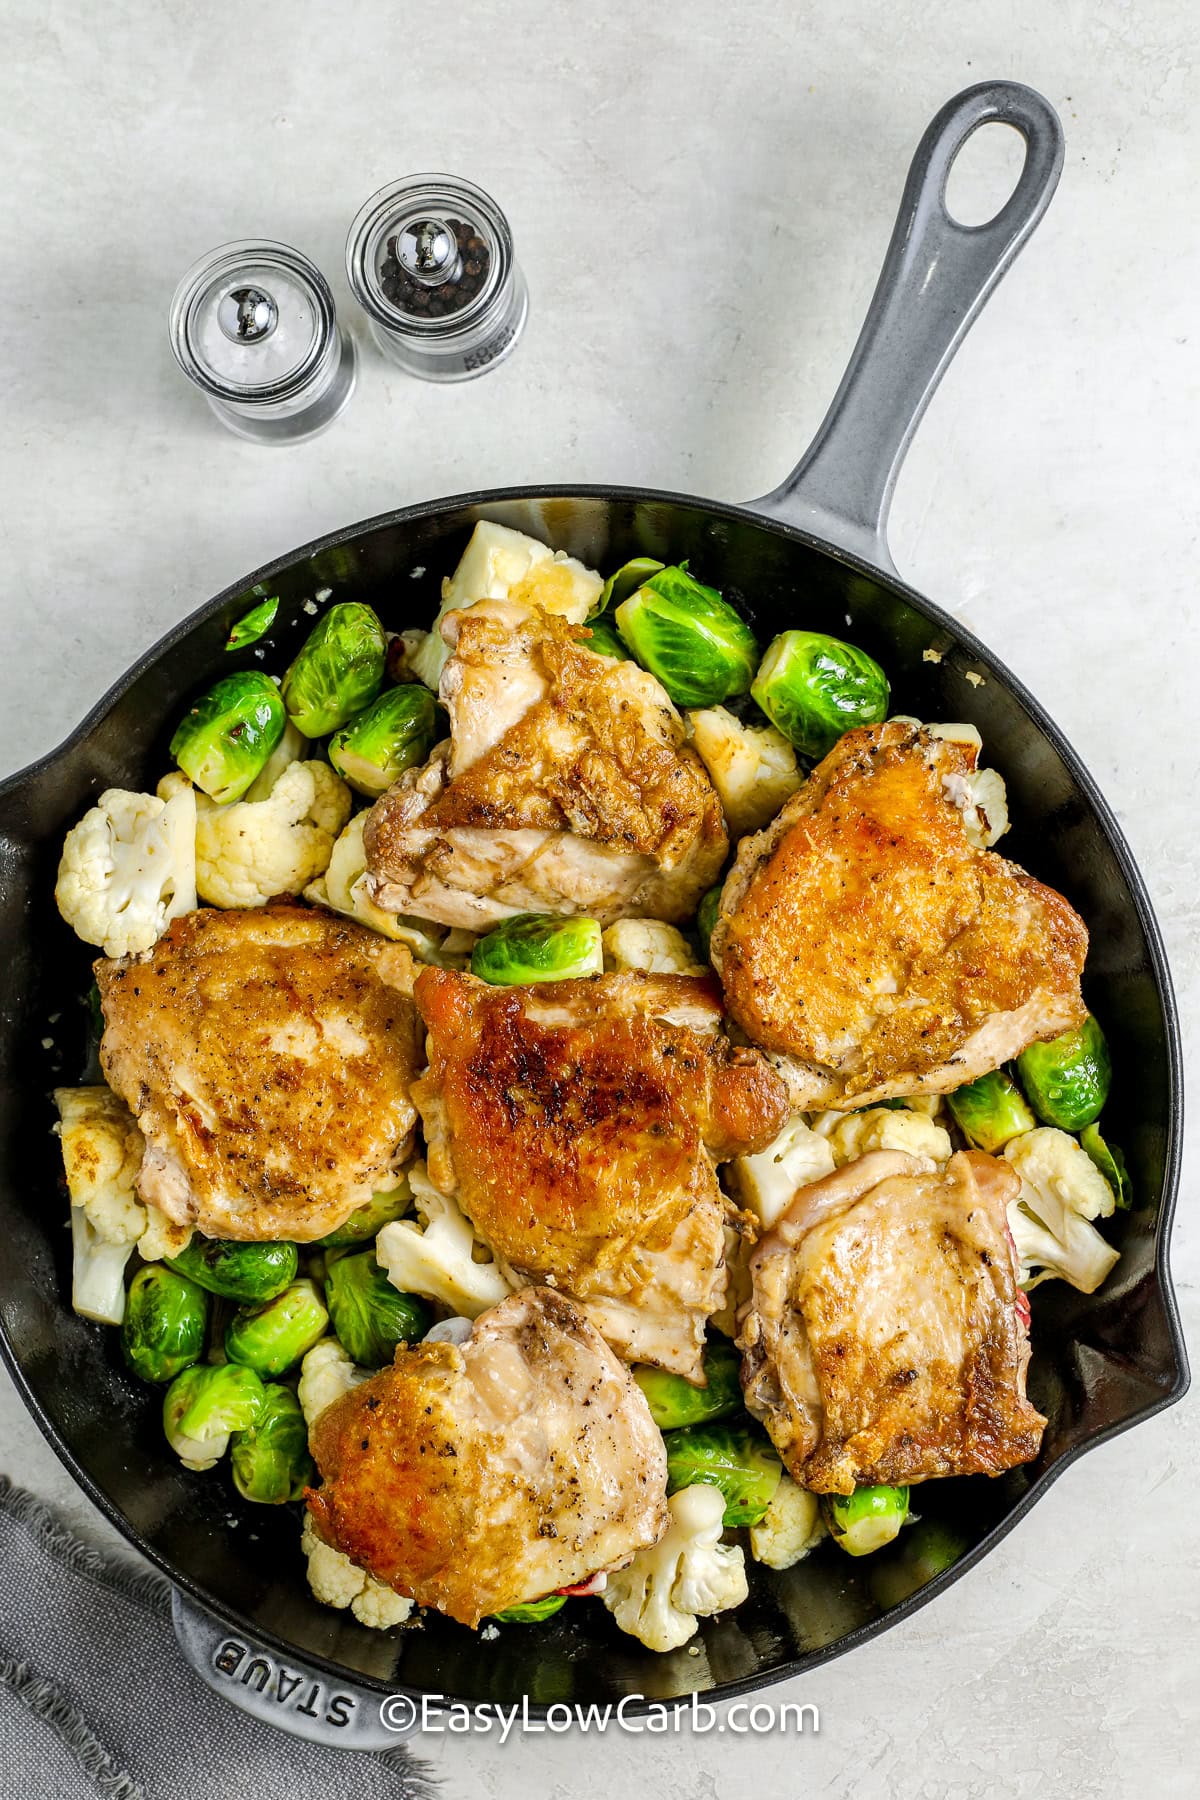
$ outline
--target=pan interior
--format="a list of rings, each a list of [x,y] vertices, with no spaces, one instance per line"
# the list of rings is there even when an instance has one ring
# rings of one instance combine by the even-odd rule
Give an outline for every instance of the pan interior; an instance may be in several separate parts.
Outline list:
[[[1092,932],[1086,995],[1111,1039],[1116,1078],[1106,1123],[1126,1151],[1135,1184],[1136,1208],[1116,1225],[1123,1258],[1102,1295],[1088,1299],[1055,1282],[1035,1292],[1031,1396],[1051,1420],[1038,1463],[1004,1478],[932,1483],[921,1492],[921,1513],[951,1517],[975,1548],[1007,1527],[1075,1451],[1176,1399],[1187,1381],[1160,1248],[1175,1175],[1178,1101],[1173,1019],[1152,922],[1127,853],[1099,815],[1089,780],[994,659],[904,588],[865,573],[796,534],[737,511],[663,497],[597,491],[481,497],[410,511],[337,536],[231,590],[169,636],[60,752],[0,790],[0,911],[7,949],[0,975],[5,1027],[0,1047],[0,1313],[9,1361],[58,1451],[119,1526],[183,1586],[267,1641],[386,1691],[399,1686],[473,1700],[602,1701],[635,1692],[654,1698],[762,1681],[835,1653],[888,1618],[875,1595],[879,1558],[857,1563],[828,1546],[781,1576],[754,1567],[750,1601],[735,1613],[704,1623],[693,1654],[653,1655],[616,1630],[603,1606],[576,1604],[542,1628],[509,1627],[493,1642],[439,1619],[386,1637],[314,1602],[306,1590],[296,1508],[273,1512],[242,1502],[223,1473],[191,1474],[176,1464],[161,1436],[159,1397],[123,1370],[115,1332],[78,1320],[69,1309],[70,1251],[50,1088],[81,1079],[89,956],[58,919],[51,895],[63,832],[105,786],[149,787],[168,766],[167,741],[187,701],[232,666],[223,648],[231,624],[263,593],[281,598],[264,665],[280,673],[312,622],[304,607],[318,588],[372,602],[389,628],[428,624],[473,523],[484,516],[532,533],[606,571],[638,553],[690,564],[745,612],[763,642],[797,623],[850,638],[878,658],[892,680],[894,709],[931,720],[972,719],[982,731],[987,761],[1006,777],[1013,826],[1004,851],[1070,897]]]

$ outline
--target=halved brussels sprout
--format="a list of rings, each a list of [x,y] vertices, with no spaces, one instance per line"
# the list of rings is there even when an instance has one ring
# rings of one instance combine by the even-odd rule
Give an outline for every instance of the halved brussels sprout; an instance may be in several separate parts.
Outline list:
[[[329,760],[336,771],[360,793],[374,798],[384,793],[404,770],[424,760],[433,741],[437,704],[433,693],[416,683],[390,689],[333,735],[329,745]]]
[[[566,919],[551,915],[525,914],[508,919],[480,938],[472,950],[470,966],[473,975],[494,985],[523,985],[589,976],[603,973],[602,929],[596,920],[580,917]]]
[[[697,1387],[679,1375],[647,1365],[634,1367],[633,1374],[647,1401],[654,1422],[662,1432],[713,1421],[743,1410],[743,1400],[739,1374],[741,1357],[727,1338],[712,1338],[705,1347],[703,1364],[708,1386]]]
[[[278,1376],[292,1368],[323,1335],[329,1321],[329,1315],[313,1282],[308,1279],[297,1279],[273,1298],[255,1307],[240,1309],[229,1322],[224,1335],[224,1348],[229,1360],[252,1368],[262,1377]]]
[[[638,557],[627,562],[605,581],[596,610],[597,616],[613,609],[638,590],[650,576],[664,569],[665,565],[659,560],[649,557]]]
[[[257,1421],[265,1403],[265,1390],[255,1371],[236,1364],[194,1364],[175,1378],[165,1393],[163,1405],[163,1424],[167,1440],[187,1467],[200,1470],[210,1467],[225,1453],[231,1432],[247,1430]]]
[[[341,1256],[329,1267],[324,1289],[335,1336],[353,1361],[361,1367],[379,1368],[391,1363],[398,1343],[414,1344],[424,1337],[433,1319],[427,1303],[417,1296],[397,1290],[377,1262],[373,1249]]]
[[[204,1352],[208,1313],[208,1296],[202,1288],[185,1276],[157,1263],[141,1268],[130,1283],[121,1330],[122,1351],[129,1369],[143,1380],[154,1383],[169,1381],[200,1359]]]
[[[590,638],[584,641],[581,647],[617,660],[630,660],[629,652],[619,637],[611,616],[607,615],[588,622],[588,629],[591,634]]]
[[[1082,1025],[1049,1041],[1031,1045],[1018,1057],[1017,1068],[1021,1084],[1036,1115],[1046,1124],[1074,1133],[1097,1119],[1109,1095],[1112,1071],[1108,1046],[1098,1022],[1089,1014]]]
[[[172,737],[168,752],[196,786],[221,805],[239,798],[253,783],[283,735],[287,719],[278,687],[263,673],[248,671],[225,676],[189,710]]]
[[[705,707],[750,690],[759,650],[750,627],[716,590],[699,583],[683,566],[661,568],[615,610],[617,630],[637,661],[657,678],[671,699],[681,707]]]
[[[1033,1129],[1037,1122],[1018,1087],[1004,1071],[999,1069],[988,1073],[947,1095],[947,1104],[957,1124],[971,1143],[990,1154],[996,1153],[1011,1139]]]
[[[1123,1153],[1116,1145],[1107,1143],[1100,1132],[1098,1123],[1092,1122],[1079,1133],[1080,1144],[1107,1182],[1115,1195],[1117,1208],[1128,1210],[1132,1203],[1132,1184]]]
[[[850,1496],[828,1495],[822,1497],[822,1509],[831,1535],[840,1548],[853,1556],[871,1554],[894,1540],[908,1517],[909,1489],[905,1486],[874,1485],[858,1487]]]
[[[943,1522],[933,1519],[921,1519],[904,1532],[895,1555],[884,1559],[871,1570],[871,1589],[879,1605],[889,1609],[899,1604],[960,1559],[969,1547],[966,1536]]]
[[[711,957],[711,939],[719,916],[723,886],[719,885],[707,891],[700,901],[696,917],[697,929],[705,957]]]
[[[296,1244],[280,1242],[250,1242],[211,1239],[196,1235],[177,1255],[166,1260],[169,1266],[211,1292],[243,1304],[253,1304],[274,1298],[295,1278],[298,1265]]]
[[[279,603],[278,597],[265,599],[249,611],[233,626],[225,645],[225,651],[230,652],[246,648],[260,639],[270,628],[277,614]]]
[[[305,1487],[315,1480],[315,1468],[308,1449],[307,1425],[297,1398],[290,1388],[274,1383],[264,1386],[264,1402],[253,1424],[231,1436],[230,1454],[234,1484],[245,1499],[261,1504],[282,1504],[300,1498]]]
[[[361,602],[344,602],[333,605],[310,634],[283,678],[281,694],[288,715],[303,735],[311,739],[322,737],[343,725],[375,699],[383,683],[386,657],[386,636],[374,610]]]
[[[882,722],[888,715],[890,688],[882,668],[864,651],[826,634],[792,629],[775,637],[764,657],[751,688],[752,696],[782,734],[802,753],[815,759],[823,757],[849,728]]]
[[[665,1433],[669,1494],[700,1483],[717,1487],[725,1498],[724,1526],[728,1527],[751,1526],[763,1518],[782,1476],[782,1463],[765,1433],[747,1421],[743,1424],[688,1426]]]
[[[541,1622],[557,1613],[566,1603],[566,1596],[554,1594],[538,1600],[521,1604],[492,1615],[495,1620],[502,1623],[536,1623]]]
[[[412,1204],[411,1189],[406,1179],[393,1189],[374,1194],[372,1198],[356,1209],[342,1225],[319,1240],[311,1247],[320,1250],[355,1246],[373,1240],[385,1225],[403,1217]]]

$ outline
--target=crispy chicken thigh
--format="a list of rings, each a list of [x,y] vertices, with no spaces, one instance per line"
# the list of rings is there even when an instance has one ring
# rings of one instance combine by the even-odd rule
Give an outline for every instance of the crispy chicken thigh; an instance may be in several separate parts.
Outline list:
[[[369,888],[375,902],[387,911],[480,931],[523,911],[592,914],[604,923],[626,915],[685,920],[720,870],[728,845],[720,803],[699,758],[684,742],[684,724],[659,683],[637,666],[588,651],[587,632],[525,603],[485,601],[447,615],[442,632],[455,648],[442,673],[440,695],[450,715],[451,735],[424,766],[406,772],[370,813],[364,834]]]
[[[801,1485],[818,1492],[850,1494],[858,1484],[909,1484],[937,1477],[1001,1472],[1036,1456],[1046,1421],[1025,1398],[1029,1318],[1005,1211],[1020,1186],[1007,1164],[978,1152],[958,1153],[940,1172],[931,1161],[896,1151],[873,1151],[798,1192],[791,1205],[750,1256],[752,1295],[738,1316],[746,1404],[765,1424],[789,1471]]]
[[[140,1194],[175,1222],[221,1238],[312,1240],[339,1226],[372,1192],[395,1186],[417,1119],[408,1091],[419,1047],[415,1009],[394,984],[410,966],[401,946],[324,911],[279,903],[247,910],[202,909],[177,918],[145,961],[102,959],[94,965],[106,1022],[100,1057],[109,1083],[134,1112],[147,1144],[138,1182]]]
[[[427,1138],[429,1176],[444,1193],[453,1194],[487,1243],[518,1280],[547,1283],[576,1298],[618,1353],[700,1380],[705,1321],[721,1307],[726,1292],[725,1226],[741,1219],[719,1189],[714,1163],[768,1143],[787,1115],[785,1086],[756,1052],[734,1049],[720,1032],[721,1010],[712,980],[629,972],[523,988],[500,988],[448,971],[426,968],[416,980],[415,998],[429,1031],[429,1070],[413,1088]]]
[[[438,1341],[398,1350],[393,1364],[333,1403],[315,1424],[314,1454],[325,1484],[307,1498],[319,1535],[396,1591],[474,1628],[484,1616],[580,1582],[657,1541],[667,1525],[665,1449],[642,1392],[593,1327],[571,1303],[546,1288],[526,1288],[480,1316],[462,1347]]]
[[[711,948],[730,1012],[752,1042],[776,1054],[798,1108],[855,1108],[892,1096],[950,1091],[1015,1056],[1031,1042],[1057,1035],[1085,1018],[1079,982],[1087,947],[1086,928],[1065,899],[1001,856],[971,844],[962,819],[976,750],[895,720],[847,733],[765,831],[743,841],[725,889]]]

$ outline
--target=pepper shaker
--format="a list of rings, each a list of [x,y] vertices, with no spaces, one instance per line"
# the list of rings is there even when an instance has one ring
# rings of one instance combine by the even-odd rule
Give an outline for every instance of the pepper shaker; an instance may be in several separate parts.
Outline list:
[[[240,240],[215,249],[191,267],[177,286],[170,313],[171,345],[184,374],[200,388],[219,420],[235,433],[261,443],[295,443],[309,438],[329,425],[350,399],[356,380],[356,355],[352,338],[338,326],[332,294],[322,274],[308,258],[290,246],[266,240]]]
[[[528,295],[505,216],[491,196],[466,180],[441,173],[408,177],[374,194],[355,217],[347,241],[347,273],[353,292],[368,315],[373,335],[383,354],[410,373],[429,381],[466,381],[492,368],[514,348],[528,316]]]

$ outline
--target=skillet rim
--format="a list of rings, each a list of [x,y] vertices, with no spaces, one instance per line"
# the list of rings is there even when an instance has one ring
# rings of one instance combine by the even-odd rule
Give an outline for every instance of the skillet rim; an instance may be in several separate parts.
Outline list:
[[[120,698],[172,648],[236,596],[316,555],[377,531],[441,514],[509,502],[590,499],[607,503],[662,504],[761,528],[813,550],[890,589],[984,664],[1005,686],[1066,764],[1112,849],[1130,893],[1147,947],[1163,1016],[1168,1085],[1167,1138],[1161,1199],[1155,1224],[1155,1267],[1166,1330],[1177,1369],[1172,1386],[1129,1417],[1091,1432],[1042,1472],[1002,1519],[960,1560],[903,1601],[830,1644],[772,1669],[695,1691],[709,1703],[721,1704],[799,1676],[838,1658],[915,1614],[983,1560],[1067,1469],[1086,1453],[1181,1401],[1190,1386],[1190,1368],[1170,1266],[1170,1240],[1180,1184],[1184,1112],[1182,1051],[1179,1012],[1163,940],[1145,880],[1116,817],[1083,759],[1034,695],[970,629],[897,576],[807,530],[745,504],[727,503],[667,490],[597,484],[502,486],[465,492],[388,511],[327,533],[259,567],[195,608],[138,657],[55,748],[0,782],[0,803],[47,772],[88,737]],[[147,1542],[82,1466],[32,1392],[4,1328],[0,1324],[0,1355],[26,1408],[71,1477],[114,1528],[196,1606],[233,1632],[288,1662],[296,1662],[296,1646],[211,1597],[200,1584]],[[380,1695],[425,1693],[356,1670],[307,1650],[300,1660],[345,1687]],[[665,1698],[641,1695],[636,1706],[626,1696],[625,1716],[641,1716],[660,1706],[687,1705],[690,1695]],[[544,1718],[549,1705],[525,1698],[529,1718]],[[475,1696],[443,1695],[444,1704],[479,1704]]]

